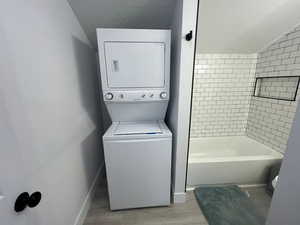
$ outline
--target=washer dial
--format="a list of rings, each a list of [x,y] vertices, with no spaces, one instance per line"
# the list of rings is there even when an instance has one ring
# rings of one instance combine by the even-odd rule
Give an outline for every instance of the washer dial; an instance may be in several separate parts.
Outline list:
[[[109,92],[110,93],[106,93],[105,95],[105,99],[108,100],[112,100],[113,98],[113,94]]]
[[[166,99],[167,97],[167,93],[165,92],[161,92],[160,95],[161,100],[162,99]]]

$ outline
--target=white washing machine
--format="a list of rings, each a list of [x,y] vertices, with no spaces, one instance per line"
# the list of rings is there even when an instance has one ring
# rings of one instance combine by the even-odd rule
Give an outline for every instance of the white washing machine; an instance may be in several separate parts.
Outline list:
[[[162,120],[148,122],[116,122],[108,129],[103,138],[104,142],[106,169],[107,167],[107,178],[111,209],[116,209],[133,208],[166,205],[170,205],[171,156],[172,134]]]
[[[170,30],[113,29],[97,29],[100,70],[104,101],[113,123],[106,132],[103,137],[104,150],[110,205],[111,210],[170,205],[171,191],[171,170],[172,136],[171,132],[163,121],[166,113],[169,97],[170,61]]]

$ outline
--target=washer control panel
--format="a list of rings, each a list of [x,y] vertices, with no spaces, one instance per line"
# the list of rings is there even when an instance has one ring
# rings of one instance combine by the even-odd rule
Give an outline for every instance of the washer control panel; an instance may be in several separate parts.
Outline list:
[[[107,93],[106,93],[104,97],[106,101],[107,100],[112,100],[113,98],[113,94],[109,92]]]
[[[151,91],[121,91],[105,92],[104,95],[104,99],[105,101],[114,102],[126,102],[145,101],[163,101],[168,100],[169,96],[167,92],[165,91],[157,90]]]
[[[161,92],[160,95],[161,100],[162,99],[166,99],[167,97],[167,93],[165,92]]]

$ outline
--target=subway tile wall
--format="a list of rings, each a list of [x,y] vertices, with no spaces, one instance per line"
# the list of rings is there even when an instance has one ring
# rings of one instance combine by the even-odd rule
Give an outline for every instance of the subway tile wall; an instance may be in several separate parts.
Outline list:
[[[250,107],[246,132],[247,136],[256,140],[278,151],[283,152],[286,150],[287,143],[295,113],[298,101],[289,101],[277,100],[252,97]],[[283,76],[300,76],[300,26],[299,26],[272,44],[263,51],[258,54],[256,73],[256,77]],[[288,84],[288,82],[292,82],[291,78],[290,80],[280,80],[282,87],[290,85],[292,87],[292,83]],[[286,96],[291,95],[292,94],[287,92],[292,89],[286,90]],[[297,100],[298,100],[299,93],[298,92]]]
[[[224,136],[245,135],[248,115],[255,77],[255,70],[257,54],[196,54],[193,95],[191,126],[191,137]]]

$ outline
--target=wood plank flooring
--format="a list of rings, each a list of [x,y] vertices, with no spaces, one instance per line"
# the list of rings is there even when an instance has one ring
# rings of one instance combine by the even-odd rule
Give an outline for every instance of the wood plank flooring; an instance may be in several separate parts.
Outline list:
[[[208,224],[197,203],[193,192],[187,192],[187,201],[184,203],[172,205],[168,207],[161,207],[136,209],[116,211],[112,212],[109,208],[108,195],[105,182],[102,182],[98,187],[91,207],[86,218],[84,225],[208,225]],[[271,198],[266,195],[263,188],[246,188],[246,190],[257,205],[262,213],[267,214]]]

